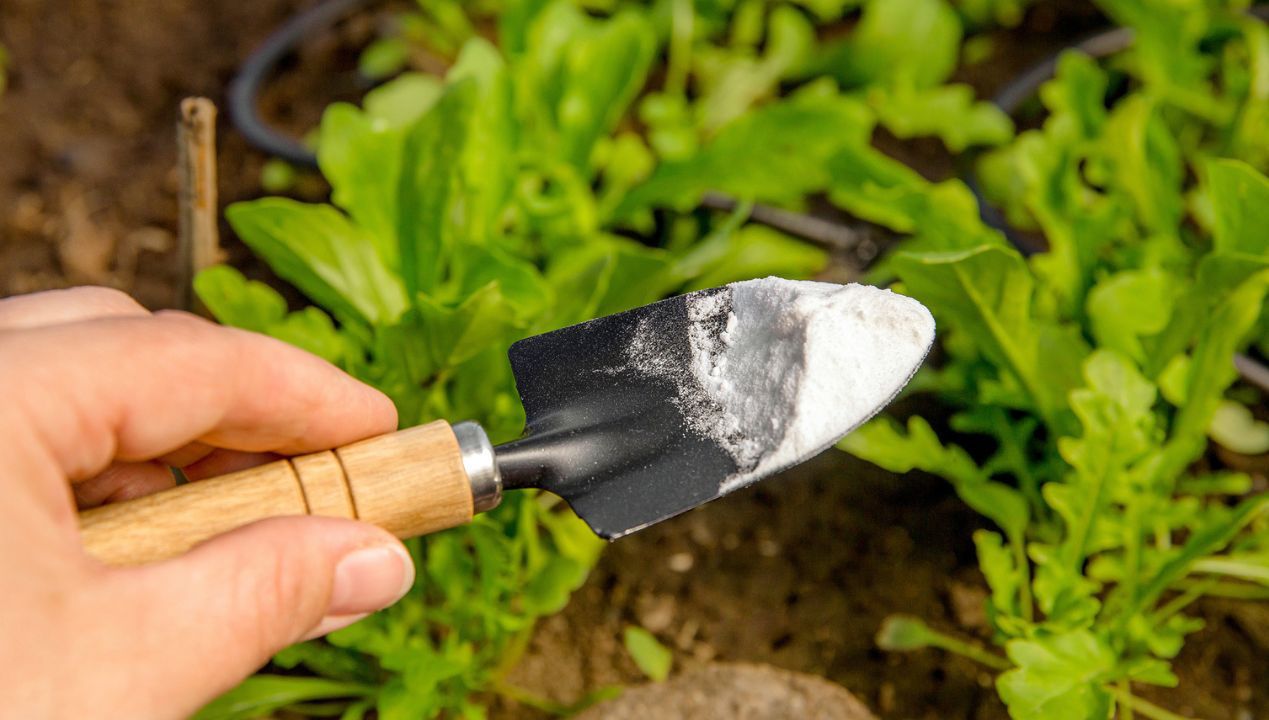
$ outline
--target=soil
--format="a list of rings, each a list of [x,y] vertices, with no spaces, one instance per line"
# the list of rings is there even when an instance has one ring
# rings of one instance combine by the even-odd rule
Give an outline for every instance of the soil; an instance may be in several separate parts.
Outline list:
[[[915,615],[940,628],[985,643],[984,588],[969,539],[982,520],[958,501],[941,480],[916,474],[897,478],[833,452],[792,472],[615,543],[564,612],[543,622],[511,683],[566,704],[611,684],[640,683],[641,676],[619,643],[626,624],[641,624],[674,650],[677,673],[719,660],[757,662],[825,677],[846,687],[882,718],[1004,718],[987,673],[970,661],[937,651],[890,655],[875,648],[873,637],[882,619],[895,612]],[[0,296],[71,284],[98,283],[124,288],[152,308],[177,306],[183,274],[178,262],[174,123],[180,98],[200,93],[220,102],[235,67],[266,34],[305,2],[290,0],[128,0],[5,0],[0,5],[0,41],[13,57],[9,91],[0,97]],[[1214,601],[1198,607],[1208,626],[1194,635],[1175,664],[1182,686],[1148,693],[1148,698],[1178,713],[1211,718],[1269,718],[1269,607]],[[267,115],[297,134],[313,126],[326,103],[359,94],[354,51],[372,36],[377,19],[367,14],[306,45],[291,70],[271,86],[262,103]],[[961,71],[960,78],[989,95],[1017,71],[1099,22],[1086,3],[1038,3],[1021,30],[994,34],[995,56]],[[219,165],[222,203],[259,194],[258,175],[264,159],[221,123]],[[956,168],[938,143],[878,136],[878,145],[934,178],[950,177]],[[258,277],[267,274],[223,228],[232,263]],[[535,718],[528,708],[502,704],[493,717]],[[320,195],[321,187],[300,186],[300,195]]]

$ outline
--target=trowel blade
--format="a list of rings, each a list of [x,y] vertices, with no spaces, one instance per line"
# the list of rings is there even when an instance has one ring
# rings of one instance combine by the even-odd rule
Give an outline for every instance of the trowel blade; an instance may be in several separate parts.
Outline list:
[[[727,481],[754,468],[745,466],[692,415],[693,409],[685,406],[681,383],[692,381],[693,346],[688,337],[722,333],[727,327],[732,285],[692,293],[522,340],[510,347],[509,358],[527,418],[524,437],[496,449],[506,488],[537,487],[561,496],[598,536],[612,540],[676,515],[727,493],[735,484]],[[720,310],[705,317],[690,317],[689,305],[706,300]],[[850,429],[872,416],[900,390],[898,386],[882,401],[864,411]],[[648,345],[655,348],[657,372],[647,372]],[[929,344],[911,359],[910,378],[922,361]],[[824,448],[819,446],[793,461],[802,462]],[[748,479],[755,480],[782,468],[775,467]]]

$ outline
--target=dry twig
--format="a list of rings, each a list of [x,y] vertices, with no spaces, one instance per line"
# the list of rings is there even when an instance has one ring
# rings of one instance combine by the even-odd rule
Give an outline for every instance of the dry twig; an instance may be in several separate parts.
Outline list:
[[[183,305],[188,309],[195,309],[195,299],[192,287],[192,281],[197,272],[223,260],[219,244],[217,218],[217,181],[215,131],[217,110],[213,102],[205,98],[187,98],[181,102],[178,126],[179,159],[181,175],[180,204],[180,237]]]

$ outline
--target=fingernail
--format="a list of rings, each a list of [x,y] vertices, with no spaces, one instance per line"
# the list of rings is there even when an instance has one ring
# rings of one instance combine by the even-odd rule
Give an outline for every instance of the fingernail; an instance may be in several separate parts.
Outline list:
[[[327,616],[349,615],[372,612],[393,604],[403,596],[414,583],[414,567],[410,557],[400,546],[379,546],[357,550],[345,556],[337,566]]]

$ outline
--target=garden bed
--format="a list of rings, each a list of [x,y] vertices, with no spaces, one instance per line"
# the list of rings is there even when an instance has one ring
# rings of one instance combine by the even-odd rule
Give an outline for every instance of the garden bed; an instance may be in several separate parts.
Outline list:
[[[754,661],[822,675],[849,688],[883,717],[1005,718],[987,672],[969,660],[944,653],[887,654],[872,640],[883,618],[894,613],[916,614],[941,629],[986,642],[989,630],[981,605],[987,589],[976,568],[971,532],[987,523],[961,503],[945,481],[916,474],[897,478],[836,452],[788,474],[616,543],[562,613],[542,621],[525,658],[507,680],[524,689],[566,704],[606,685],[638,682],[642,676],[621,647],[620,634],[627,624],[642,625],[670,643],[680,668],[713,660]],[[154,308],[175,305],[181,269],[176,263],[175,110],[179,98],[196,93],[219,99],[237,63],[273,27],[304,2],[135,2],[105,5],[87,0],[13,0],[0,7],[0,41],[9,48],[18,71],[0,110],[0,295],[87,282],[116,284]],[[1207,599],[1198,606],[1207,626],[1193,635],[1173,666],[1182,681],[1177,690],[1145,690],[1143,696],[1175,712],[1212,718],[1269,717],[1269,608]],[[292,131],[312,127],[328,102],[357,96],[356,51],[373,33],[374,19],[360,16],[307,46],[298,65],[270,87],[264,106],[274,120]],[[1065,40],[1086,30],[1095,14],[1080,4],[1061,3],[1033,14],[1025,28],[1000,35],[1002,49],[988,62],[961,71],[961,78],[986,94]],[[223,125],[219,139],[222,201],[258,196],[262,158]],[[880,146],[935,179],[954,172],[949,157],[935,141],[907,142],[884,136]],[[260,278],[268,275],[244,248],[230,241],[231,263]],[[506,707],[494,717],[537,717],[537,710]],[[1266,490],[1264,467],[1253,467],[1258,491]],[[322,188],[300,186],[299,193],[318,197]]]

